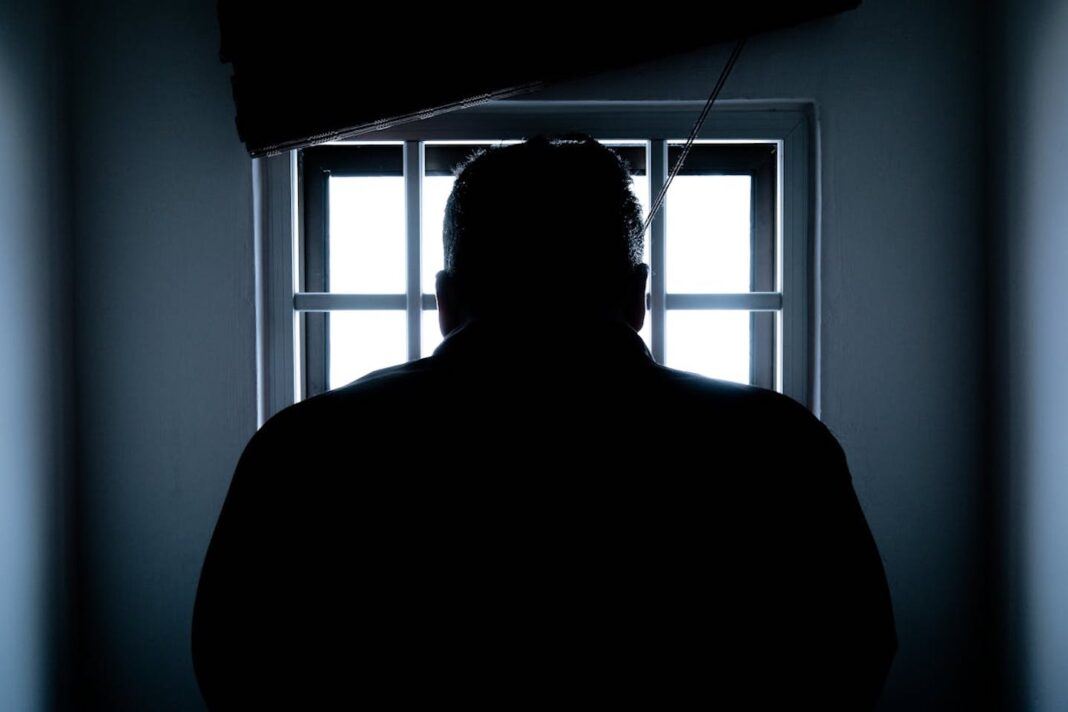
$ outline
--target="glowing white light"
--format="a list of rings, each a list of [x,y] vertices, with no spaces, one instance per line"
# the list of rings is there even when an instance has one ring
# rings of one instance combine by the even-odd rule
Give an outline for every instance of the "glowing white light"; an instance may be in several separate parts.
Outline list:
[[[329,375],[329,388],[340,387],[372,371],[402,363],[406,360],[406,316],[403,310],[362,311],[336,311],[329,314],[330,352]]]
[[[394,176],[378,177],[333,177],[329,178],[330,208],[329,281],[331,292],[371,294],[403,294],[405,290],[405,201],[403,178]]]
[[[668,310],[667,316],[665,348],[666,364],[670,367],[701,374],[709,377],[747,384],[750,380],[750,316],[748,312],[738,311],[706,311]]]
[[[422,289],[424,293],[431,294],[435,293],[435,275],[444,267],[443,244],[443,226],[445,207],[455,180],[453,176],[426,176],[423,181],[421,266],[422,272]]]
[[[668,293],[702,293],[745,292],[750,290],[750,200],[751,178],[747,176],[699,176],[679,175],[669,189],[666,206],[666,284]]]

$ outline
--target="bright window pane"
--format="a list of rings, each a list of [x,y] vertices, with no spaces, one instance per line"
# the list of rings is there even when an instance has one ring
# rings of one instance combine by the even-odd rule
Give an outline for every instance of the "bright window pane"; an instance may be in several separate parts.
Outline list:
[[[434,294],[436,274],[444,268],[443,226],[445,207],[455,179],[453,176],[425,176],[423,184],[422,221],[422,245],[421,249],[422,273],[422,289],[424,293]]]
[[[746,176],[700,175],[678,175],[673,182],[666,199],[666,286],[669,293],[687,293],[746,292],[750,290],[750,204],[751,178]]]
[[[332,312],[328,315],[329,325],[329,388],[338,388],[375,370],[405,362],[407,358],[407,340],[406,313],[401,310],[359,310]]]
[[[668,310],[666,314],[665,345],[666,366],[703,375],[713,378],[748,384],[750,377],[750,313],[745,311],[705,310]]]
[[[405,202],[403,178],[398,176],[336,177],[329,178],[329,291],[347,293],[405,293]]]
[[[652,346],[651,337],[651,324],[652,320],[651,313],[647,310],[642,329],[638,332],[640,337],[643,339],[647,347],[651,350]]]
[[[421,348],[423,358],[432,355],[434,351],[443,340],[438,321],[438,312],[435,310],[423,310],[422,315]]]

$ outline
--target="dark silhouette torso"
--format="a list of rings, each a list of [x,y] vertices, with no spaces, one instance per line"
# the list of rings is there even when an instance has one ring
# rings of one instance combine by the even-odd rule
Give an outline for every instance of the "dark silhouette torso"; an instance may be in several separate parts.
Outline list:
[[[242,456],[204,566],[193,629],[197,675],[211,709],[397,707],[453,702],[484,709],[593,705],[649,708],[744,698],[738,709],[760,709],[810,698],[829,710],[871,707],[894,651],[893,622],[882,565],[855,496],[843,454],[833,436],[801,406],[775,393],[702,378],[656,366],[635,333],[621,324],[575,328],[553,341],[476,323],[449,337],[433,357],[373,374],[357,383],[286,409],[261,429]]]

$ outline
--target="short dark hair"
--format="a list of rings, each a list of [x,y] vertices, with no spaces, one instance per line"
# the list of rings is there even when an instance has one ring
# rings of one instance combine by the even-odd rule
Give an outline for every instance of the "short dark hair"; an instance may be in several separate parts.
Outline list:
[[[642,213],[626,162],[616,153],[584,134],[555,137],[539,136],[518,144],[491,148],[476,153],[458,168],[456,180],[446,207],[444,222],[445,268],[461,290],[466,307],[476,311],[493,311],[500,295],[507,292],[514,307],[517,293],[530,294],[530,282],[541,281],[548,290],[556,290],[569,306],[616,306],[621,302],[626,279],[643,260]]]

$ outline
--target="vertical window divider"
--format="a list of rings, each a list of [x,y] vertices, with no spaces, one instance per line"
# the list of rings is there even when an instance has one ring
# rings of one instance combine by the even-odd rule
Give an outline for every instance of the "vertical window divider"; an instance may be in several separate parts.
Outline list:
[[[421,246],[422,190],[425,157],[424,142],[408,140],[403,143],[403,167],[405,190],[406,222],[406,303],[408,360],[412,361],[421,358],[421,329],[422,307],[421,282]]]
[[[657,362],[663,364],[665,360],[666,281],[665,274],[666,211],[669,200],[666,195],[660,209],[651,222],[649,236],[650,241],[651,297],[650,313],[651,321],[651,337],[652,355]],[[668,170],[668,145],[666,140],[654,139],[649,142],[648,162],[649,206],[659,193],[667,178]]]

